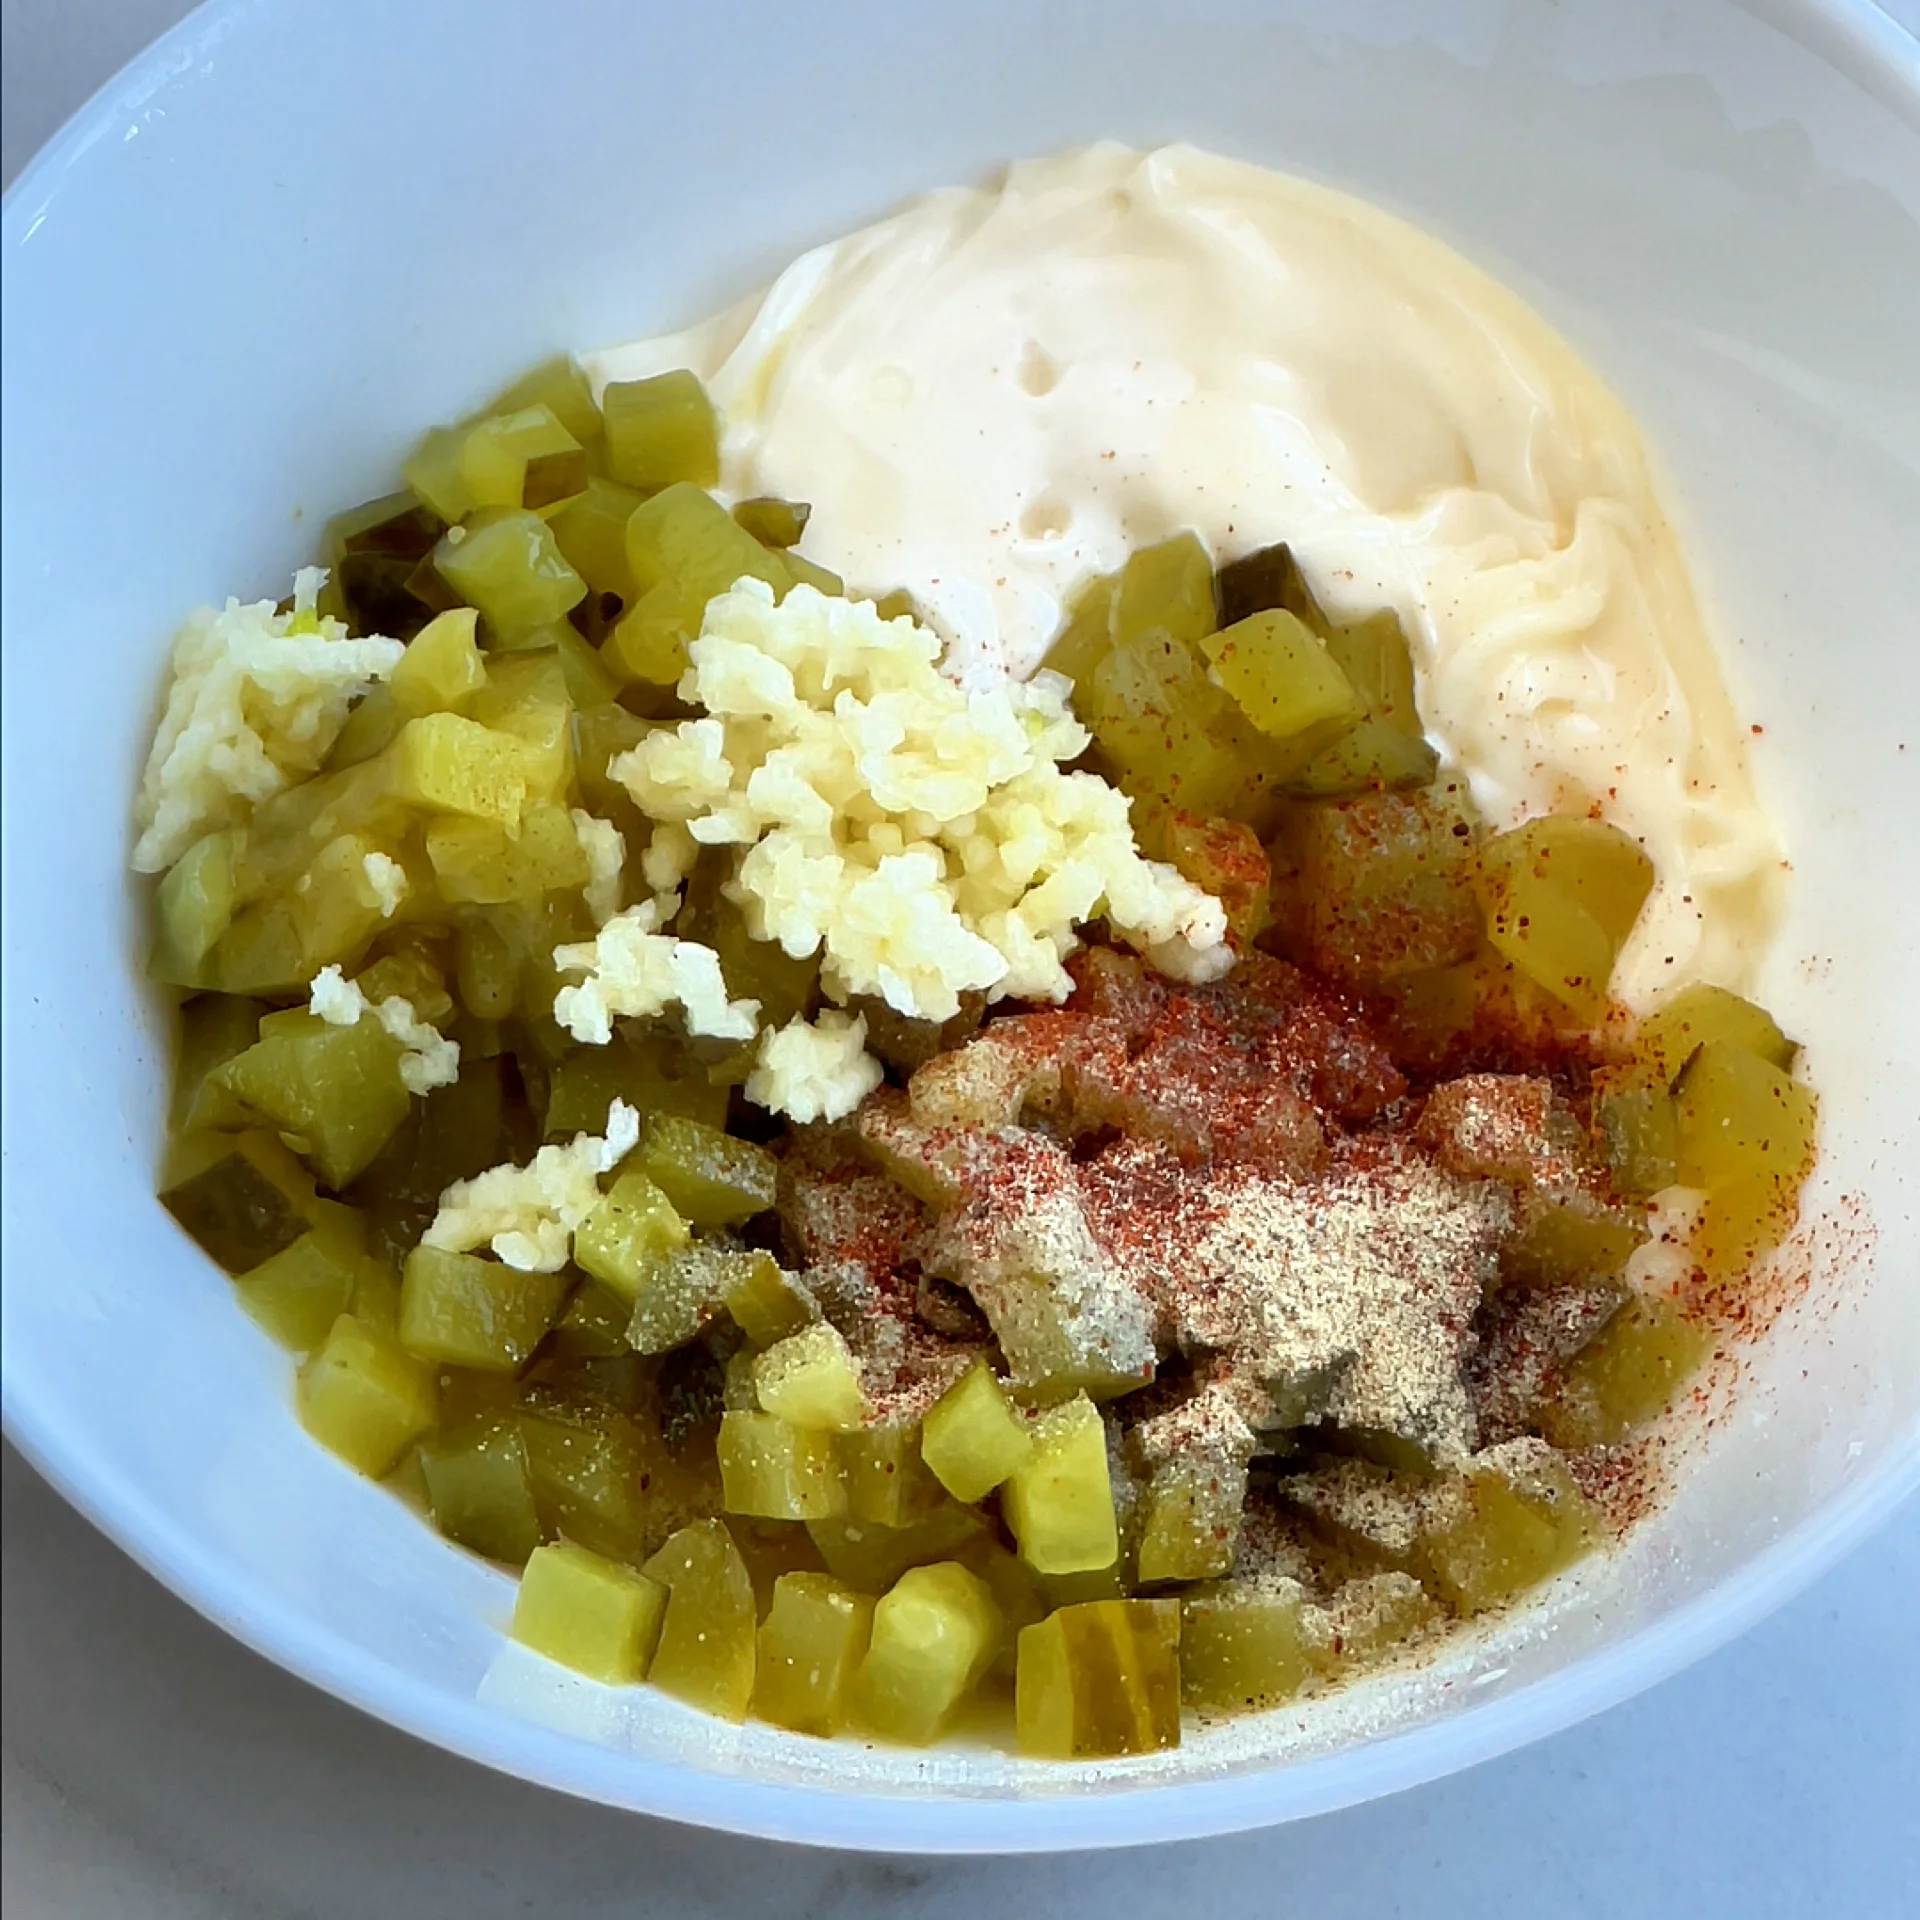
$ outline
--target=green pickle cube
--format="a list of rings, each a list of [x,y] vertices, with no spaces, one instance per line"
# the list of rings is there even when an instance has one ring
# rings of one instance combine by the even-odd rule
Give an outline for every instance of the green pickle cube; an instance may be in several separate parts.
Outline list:
[[[697,1227],[736,1226],[773,1206],[777,1193],[778,1162],[764,1147],[731,1137],[722,1130],[679,1114],[654,1112],[648,1115],[632,1162],[655,1182],[684,1220]]]
[[[1686,987],[1641,1021],[1636,1036],[1636,1054],[1670,1084],[1700,1046],[1710,1041],[1732,1042],[1783,1072],[1790,1072],[1799,1049],[1763,1009],[1726,989],[1701,983]]]
[[[636,1296],[627,1336],[631,1348],[642,1354],[663,1354],[684,1345],[723,1309],[725,1279],[735,1260],[731,1250],[696,1244],[664,1256],[648,1269]]]
[[[482,507],[462,525],[450,528],[433,550],[432,563],[436,572],[467,606],[476,608],[491,630],[507,635],[561,618],[587,594],[587,584],[562,557],[547,522],[524,508]]]
[[[771,549],[787,549],[795,546],[803,534],[811,513],[811,505],[769,496],[758,496],[738,502],[732,509],[733,517],[740,526],[762,545]]]
[[[766,1348],[810,1325],[818,1314],[818,1306],[803,1282],[783,1269],[771,1254],[758,1250],[744,1250],[728,1264],[722,1292],[723,1303],[737,1326],[756,1347]]]
[[[587,457],[580,443],[544,403],[486,416],[466,431],[455,456],[456,472],[472,509],[494,508],[552,510],[583,492],[588,480]]]
[[[1287,743],[1328,738],[1362,720],[1365,710],[1349,679],[1322,641],[1298,618],[1282,610],[1266,610],[1202,639],[1201,649],[1211,663],[1213,675],[1255,727],[1270,740]]]
[[[303,1355],[321,1345],[337,1318],[351,1309],[361,1269],[366,1259],[364,1221],[352,1209],[319,1201],[320,1217],[311,1231],[235,1280],[236,1293],[245,1311],[282,1346]]]
[[[268,1015],[260,1024],[260,1040],[218,1070],[218,1082],[252,1115],[288,1137],[327,1185],[339,1189],[367,1167],[407,1117],[412,1099],[399,1075],[401,1048],[374,1020],[364,1018],[349,1026],[335,1026],[302,1009]]]
[[[723,1522],[710,1518],[680,1529],[646,1562],[642,1572],[668,1589],[669,1598],[649,1677],[654,1686],[689,1705],[735,1724],[745,1718],[753,1693],[756,1673],[757,1615],[749,1570]]]
[[[419,1456],[435,1526],[445,1537],[485,1557],[515,1565],[524,1564],[540,1543],[541,1530],[522,1432],[510,1418],[499,1416],[479,1421],[422,1445]]]
[[[926,1465],[954,1499],[970,1504],[982,1499],[1032,1460],[1033,1437],[989,1367],[978,1361],[929,1409],[922,1426],[921,1451]]]
[[[725,1509],[732,1514],[778,1520],[821,1520],[846,1512],[848,1502],[845,1472],[830,1434],[760,1412],[729,1411],[722,1414],[717,1449]]]
[[[857,1432],[865,1423],[869,1412],[858,1369],[844,1338],[831,1324],[823,1321],[811,1325],[768,1348],[753,1361],[753,1382],[762,1410],[801,1427],[846,1434]]]
[[[148,966],[151,977],[165,984],[190,988],[207,984],[204,975],[209,954],[230,925],[237,905],[236,860],[242,837],[236,829],[208,834],[187,850],[161,880],[154,899],[156,935]]]
[[[185,1149],[158,1197],[187,1233],[229,1274],[244,1274],[295,1243],[312,1225],[318,1208],[312,1178],[274,1133],[256,1132],[202,1136]]]
[[[545,407],[575,439],[585,445],[601,438],[602,422],[585,373],[570,355],[558,354],[540,362],[496,396],[486,411],[490,415],[508,414],[532,407]]]
[[[1177,1747],[1180,1740],[1182,1614],[1177,1599],[1112,1599],[1065,1607],[1019,1632],[1016,1683],[1016,1729],[1020,1753],[1034,1758],[1081,1759],[1134,1755]]]
[[[1033,1453],[1028,1463],[1011,1474],[1002,1491],[1002,1512],[1018,1543],[1021,1558],[1042,1575],[1094,1572],[1114,1566],[1120,1551],[1108,1460],[1105,1425],[1096,1407],[1084,1394],[1037,1417],[1032,1424]]]
[[[1709,1337],[1665,1300],[1635,1297],[1621,1306],[1593,1340],[1564,1366],[1558,1393],[1540,1410],[1539,1427],[1551,1443],[1564,1449],[1617,1444],[1638,1428],[1669,1411],[1712,1349]]]
[[[826,1568],[837,1578],[863,1591],[876,1594],[884,1592],[909,1568],[950,1559],[970,1559],[990,1538],[986,1521],[971,1508],[948,1502],[922,1518],[895,1526],[845,1516],[807,1523],[807,1533]]]
[[[410,717],[458,709],[485,684],[486,670],[475,640],[478,615],[470,608],[458,608],[435,616],[414,637],[389,681],[388,692],[399,712]]]
[[[719,479],[718,419],[698,376],[684,368],[639,381],[608,383],[601,397],[609,469],[617,481],[648,492],[682,481],[709,488]]]
[[[1756,1053],[1732,1040],[1710,1040],[1696,1049],[1674,1087],[1678,1142],[1677,1176],[1682,1184],[1712,1191],[1749,1179],[1771,1179],[1785,1189],[1797,1186],[1813,1164],[1817,1103],[1813,1093]]]
[[[1592,1550],[1598,1536],[1594,1515],[1558,1456],[1534,1442],[1522,1472],[1486,1466],[1466,1473],[1436,1519],[1424,1528],[1421,1543],[1425,1561],[1443,1597],[1459,1614],[1470,1615],[1501,1604],[1548,1579]]]
[[[526,1452],[529,1480],[543,1534],[560,1533],[613,1558],[635,1559],[646,1550],[648,1518],[643,1485],[652,1462],[634,1422],[615,1408],[579,1403],[533,1405],[519,1411],[517,1422]]]
[[[1653,865],[1644,850],[1618,828],[1599,820],[1548,815],[1486,840],[1480,850],[1478,884],[1487,920],[1487,941],[1523,974],[1586,1019],[1597,1018],[1604,1008],[1614,964],[1653,885]]]
[[[634,1684],[646,1677],[670,1602],[666,1588],[646,1574],[604,1558],[576,1544],[563,1542],[534,1549],[521,1578],[512,1622],[512,1637],[549,1659],[608,1685]]]
[[[1220,627],[1232,626],[1258,612],[1273,609],[1285,610],[1318,634],[1327,632],[1330,624],[1289,547],[1283,542],[1250,552],[1220,568],[1217,577],[1217,616]]]
[[[407,1450],[433,1427],[437,1392],[431,1370],[387,1335],[350,1312],[337,1318],[324,1342],[300,1370],[295,1401],[302,1424],[313,1437],[369,1478],[380,1478],[395,1467]]]
[[[1220,1713],[1269,1708],[1295,1696],[1315,1671],[1303,1627],[1302,1595],[1293,1583],[1266,1585],[1230,1580],[1194,1589],[1181,1598],[1182,1620],[1179,1654],[1182,1699],[1194,1708]]]
[[[689,1226],[659,1187],[630,1160],[574,1235],[574,1260],[586,1273],[636,1305],[666,1260],[689,1245]]]
[[[868,1649],[875,1607],[874,1598],[857,1592],[825,1574],[801,1571],[782,1574],[774,1582],[770,1609],[759,1628],[752,1710],[756,1718],[801,1733],[831,1738],[845,1727],[853,1680]]]
[[[854,1714],[862,1728],[906,1745],[927,1745],[936,1739],[991,1666],[1001,1642],[1005,1624],[985,1582],[959,1564],[951,1561],[906,1570],[873,1609],[870,1642],[854,1681]]]
[[[1675,1182],[1677,1175],[1678,1139],[1677,1118],[1666,1075],[1647,1065],[1602,1069],[1593,1076],[1593,1127],[1598,1148],[1616,1192],[1625,1198],[1645,1200]]]
[[[558,552],[595,594],[613,593],[624,602],[634,597],[635,588],[626,550],[626,525],[644,496],[607,478],[591,477],[584,490],[560,508],[549,523]]]
[[[1158,1468],[1143,1493],[1137,1550],[1137,1577],[1141,1583],[1211,1579],[1226,1573],[1231,1567],[1238,1538],[1245,1491],[1245,1475],[1223,1472],[1218,1464],[1174,1460]]]
[[[942,1485],[923,1463],[919,1425],[897,1422],[838,1435],[834,1443],[845,1474],[848,1511],[854,1519],[897,1528],[912,1524],[946,1504]]]
[[[245,1115],[233,1098],[211,1080],[217,1069],[257,1042],[259,1021],[268,1008],[259,1001],[218,993],[204,993],[191,998],[182,1006],[168,1123],[175,1136],[210,1128],[230,1129],[244,1125]]]
[[[403,1268],[399,1326],[400,1343],[420,1357],[485,1372],[514,1373],[524,1364],[552,1324],[570,1284],[563,1273],[525,1272],[490,1258],[421,1245],[408,1254]]]
[[[388,761],[394,797],[420,809],[498,821],[510,829],[518,827],[527,793],[526,757],[516,739],[462,715],[440,712],[408,721],[393,740]]]

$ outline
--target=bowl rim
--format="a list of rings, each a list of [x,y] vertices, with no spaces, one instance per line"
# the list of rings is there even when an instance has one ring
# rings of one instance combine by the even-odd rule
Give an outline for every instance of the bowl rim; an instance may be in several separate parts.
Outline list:
[[[228,1565],[90,1452],[86,1436],[37,1405],[32,1385],[0,1347],[0,1429],[35,1470],[74,1508],[179,1599],[250,1650],[371,1717],[488,1768],[589,1801],[741,1836],[866,1851],[943,1854],[1029,1853],[1140,1845],[1234,1833],[1327,1813],[1460,1771],[1552,1734],[1632,1697],[1743,1633],[1825,1573],[1920,1490],[1920,1417],[1836,1497],[1717,1586],[1619,1641],[1497,1699],[1333,1752],[1195,1780],[1143,1782],[1138,1788],[1026,1798],[919,1797],[826,1785],[767,1782],[599,1748],[422,1683],[323,1629]],[[11,251],[37,218],[29,212],[125,112],[182,70],[198,46],[241,30],[264,11],[255,0],[205,0],[97,89],[23,168],[0,199],[0,241]],[[1771,0],[1765,14],[1798,13],[1819,35],[1818,53],[1920,128],[1920,42],[1871,0]]]

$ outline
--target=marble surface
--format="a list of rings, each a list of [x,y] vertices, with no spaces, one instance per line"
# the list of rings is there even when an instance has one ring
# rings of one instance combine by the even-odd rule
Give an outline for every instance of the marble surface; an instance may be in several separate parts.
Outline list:
[[[940,1920],[1011,1907],[1058,1916],[1254,1915],[1479,1920],[1835,1915],[1890,1920],[1920,1912],[1920,1508],[1913,1504],[1839,1568],[1740,1642],[1640,1698],[1537,1746],[1399,1798],[1262,1834],[1136,1853],[995,1862],[839,1856],[706,1835],[569,1801],[456,1761],[360,1716],[267,1666],[175,1601],[62,1504],[9,1449],[3,1458],[4,1740],[0,1744],[0,1899],[12,1920],[292,1920],[294,1916],[409,1916],[409,1920],[759,1915]],[[11,176],[89,91],[186,10],[179,0],[3,0],[4,129],[0,173]],[[1920,31],[1920,0],[1894,0],[1888,11]]]

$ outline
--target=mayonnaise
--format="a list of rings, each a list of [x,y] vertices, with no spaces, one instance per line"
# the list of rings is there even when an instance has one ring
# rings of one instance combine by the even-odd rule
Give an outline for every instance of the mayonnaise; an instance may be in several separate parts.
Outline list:
[[[1753,792],[1738,727],[1634,425],[1618,401],[1537,314],[1447,248],[1372,206],[1311,184],[1180,146],[1144,154],[1107,144],[1013,167],[996,187],[943,190],[795,262],[765,293],[690,330],[588,357],[595,385],[687,365],[706,379],[723,419],[723,484],[731,498],[770,493],[813,503],[804,551],[863,589],[908,588],[949,641],[947,669],[971,681],[1035,669],[1075,588],[1146,544],[1191,527],[1221,559],[1285,538],[1330,610],[1356,614],[1392,605],[1414,639],[1427,729],[1496,826],[1546,810],[1595,807],[1645,844],[1659,878],[1614,982],[1633,1006],[1696,977],[1745,986],[1772,930],[1781,850]]]

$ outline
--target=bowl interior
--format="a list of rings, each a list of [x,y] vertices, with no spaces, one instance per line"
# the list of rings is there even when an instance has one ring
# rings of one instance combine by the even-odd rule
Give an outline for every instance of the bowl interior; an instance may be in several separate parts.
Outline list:
[[[1620,1697],[1742,1625],[1835,1554],[1920,1474],[1916,1226],[1899,1175],[1915,1154],[1920,1031],[1900,996],[1920,927],[1920,700],[1907,565],[1920,510],[1920,72],[1858,7],[1637,0],[1013,5],[650,8],[253,0],[204,8],[105,92],[25,175],[6,205],[5,1386],[9,1431],[72,1498],[195,1604],[287,1666],[417,1732],[512,1771],[612,1802],[762,1834],[895,1848],[1069,1846],[1217,1831],[1322,1809],[1462,1765]],[[334,508],[383,489],[410,441],[546,351],[602,344],[690,319],[905,194],[1090,138],[1187,139],[1363,193],[1442,236],[1533,300],[1626,396],[1662,460],[1726,666],[1794,860],[1792,914],[1765,995],[1807,1046],[1825,1117],[1814,1286],[1752,1357],[1730,1411],[1700,1440],[1680,1498],[1616,1557],[1572,1574],[1542,1609],[1476,1637],[1434,1667],[1194,1740],[1177,1755],[1077,1775],[967,1749],[886,1755],[715,1725],[645,1693],[614,1697],[501,1646],[511,1587],[306,1443],[287,1411],[289,1370],[150,1198],[164,1100],[162,1020],[138,985],[138,896],[123,876],[129,804],[172,626],[198,600],[279,593]]]

